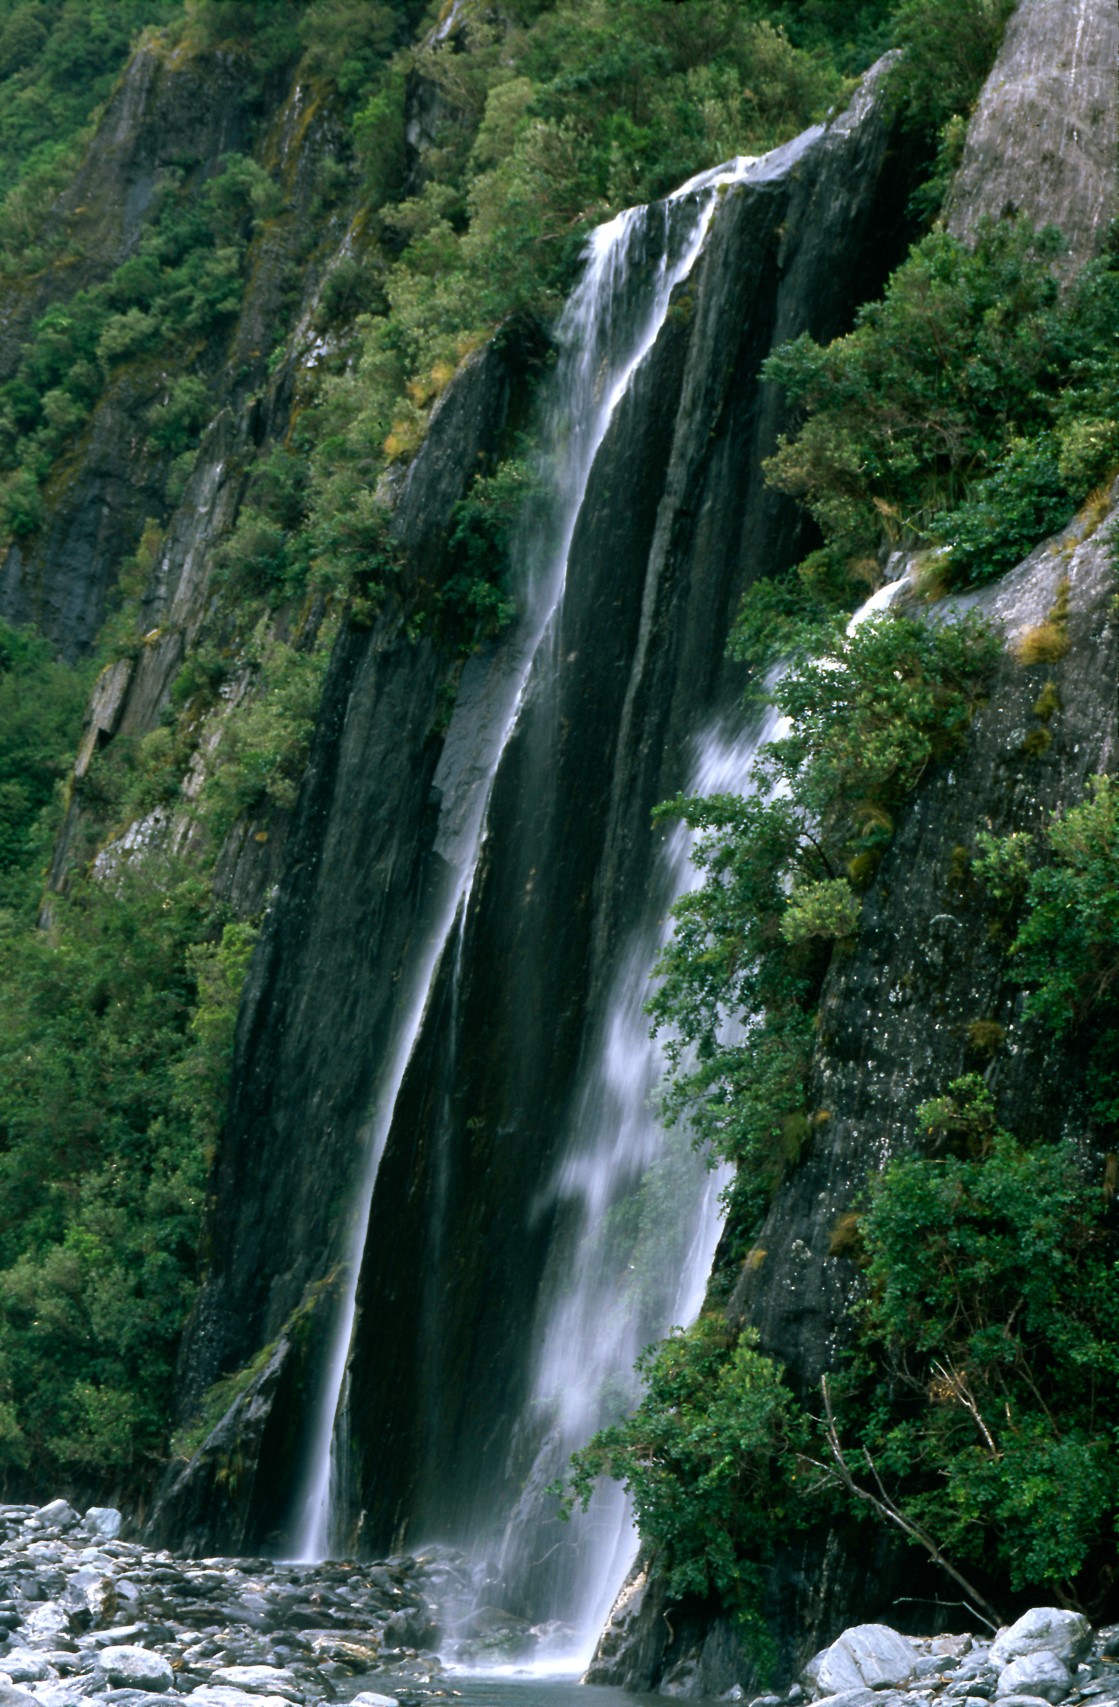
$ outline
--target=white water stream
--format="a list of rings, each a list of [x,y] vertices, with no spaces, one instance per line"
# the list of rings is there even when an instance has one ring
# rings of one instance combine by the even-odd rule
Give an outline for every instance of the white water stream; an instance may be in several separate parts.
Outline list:
[[[628,1501],[618,1483],[600,1484],[586,1512],[578,1513],[550,1548],[543,1490],[594,1432],[634,1406],[641,1395],[632,1368],[643,1346],[693,1322],[701,1308],[720,1229],[719,1195],[732,1170],[709,1171],[656,1116],[655,1097],[667,1064],[644,1011],[651,971],[670,934],[670,919],[653,908],[644,928],[635,932],[617,971],[599,1046],[577,1098],[568,1151],[554,1178],[548,1203],[565,1205],[578,1222],[563,1269],[548,1276],[536,1330],[540,1346],[529,1413],[549,1420],[527,1491],[506,1527],[498,1568],[505,1583],[523,1588],[535,1569],[548,1569],[552,1611],[566,1624],[535,1663],[546,1674],[584,1671],[639,1544]],[[732,733],[715,726],[696,741],[688,794],[753,793],[754,765],[763,746],[788,732],[788,720],[772,706],[753,726]],[[662,855],[663,893],[673,902],[696,885],[695,836],[680,823],[666,841]],[[849,620],[848,633],[887,610],[907,582],[905,577],[878,588]]]
[[[596,1430],[632,1408],[640,1394],[633,1366],[642,1347],[695,1319],[702,1305],[721,1225],[719,1198],[731,1170],[710,1168],[692,1151],[686,1133],[666,1131],[654,1103],[667,1063],[644,1010],[652,968],[671,931],[667,906],[696,884],[692,833],[679,824],[665,840],[659,891],[668,902],[635,932],[616,974],[598,1047],[576,1101],[570,1145],[553,1181],[547,1205],[562,1204],[577,1223],[564,1264],[545,1287],[537,1327],[539,1347],[529,1412],[549,1419],[527,1494],[507,1525],[498,1566],[501,1577],[516,1586],[543,1564],[550,1572],[552,1613],[565,1623],[539,1662],[548,1673],[584,1670],[637,1548],[628,1498],[617,1483],[599,1485],[586,1512],[577,1512],[550,1545],[556,1525],[541,1520],[542,1490]],[[751,792],[753,764],[761,745],[772,738],[779,718],[775,711],[736,735],[715,727],[696,741],[688,793]]]
[[[721,187],[742,179],[752,162],[740,159],[688,182],[665,202],[626,211],[592,233],[583,278],[571,297],[558,329],[559,357],[544,410],[540,469],[547,495],[516,546],[526,614],[506,651],[506,668],[490,672],[485,690],[467,698],[473,721],[465,735],[451,723],[445,753],[469,741],[472,757],[445,792],[436,847],[448,864],[434,923],[402,977],[397,1026],[381,1072],[376,1101],[362,1138],[365,1162],[351,1212],[343,1291],[337,1307],[327,1367],[312,1425],[312,1442],[297,1499],[292,1552],[302,1560],[326,1558],[337,1543],[339,1469],[346,1408],[346,1377],[360,1269],[375,1184],[397,1101],[445,948],[470,892],[485,834],[486,812],[500,760],[518,718],[538,658],[563,594],[569,551],[595,456],[618,406],[664,323],[672,291],[690,272],[702,248]]]

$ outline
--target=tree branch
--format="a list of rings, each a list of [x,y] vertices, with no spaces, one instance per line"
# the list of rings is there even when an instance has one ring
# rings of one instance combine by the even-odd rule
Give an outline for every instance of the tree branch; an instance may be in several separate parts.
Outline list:
[[[869,1452],[864,1448],[864,1458],[879,1490],[878,1494],[856,1483],[845,1457],[837,1432],[826,1375],[820,1381],[825,1413],[825,1433],[840,1481],[852,1496],[872,1506],[881,1516],[923,1547],[935,1564],[945,1570],[970,1598],[984,1608],[989,1617],[979,1614],[981,1621],[996,1630],[1003,1622],[997,1609],[957,1569],[943,1554],[931,1536],[902,1512],[886,1492]]]

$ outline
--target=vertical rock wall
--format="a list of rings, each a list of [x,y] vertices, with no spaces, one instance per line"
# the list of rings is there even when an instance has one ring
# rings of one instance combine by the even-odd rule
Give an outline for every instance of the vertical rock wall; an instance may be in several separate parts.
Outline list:
[[[978,102],[948,208],[947,229],[964,239],[973,235],[981,219],[1019,214],[1036,227],[1058,225],[1068,244],[1066,267],[1073,271],[1096,251],[1116,211],[1117,61],[1119,57],[1119,12],[1111,0],[1021,0],[1008,24],[1003,46]]]

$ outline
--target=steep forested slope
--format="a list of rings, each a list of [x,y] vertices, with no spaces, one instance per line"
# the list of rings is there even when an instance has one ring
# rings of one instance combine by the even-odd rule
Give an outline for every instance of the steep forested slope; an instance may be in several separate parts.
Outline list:
[[[684,784],[693,723],[787,658],[769,800],[676,803],[706,840],[706,883],[681,910],[653,1016],[686,1038],[666,1108],[739,1169],[710,1303],[719,1311],[650,1362],[646,1405],[581,1459],[631,1481],[662,1585],[690,1608],[670,1655],[652,1594],[631,1679],[717,1653],[722,1614],[791,1630],[805,1576],[840,1534],[871,1568],[834,1579],[839,1602],[881,1582],[827,1438],[815,1381],[829,1369],[838,1441],[870,1450],[903,1514],[971,1568],[973,1526],[990,1597],[1046,1584],[1088,1604],[1109,1604],[1114,1354],[1114,796],[1114,684],[1110,520],[1116,463],[1115,28],[1105,6],[927,0],[704,5],[668,0],[422,4],[32,1],[0,7],[0,270],[0,693],[4,1019],[0,1042],[0,1465],[11,1490],[118,1490],[143,1503],[169,1450],[186,1458],[227,1411],[207,1460],[161,1518],[169,1539],[233,1546],[274,1540],[336,1278],[336,1232],[373,1086],[370,1064],[437,878],[435,819],[467,723],[524,605],[510,543],[541,491],[531,443],[560,309],[591,226],[734,154],[762,154],[846,103],[856,75],[892,43],[902,49],[846,116],[730,194],[695,283],[681,290],[601,461],[572,550],[594,589],[564,635],[573,659],[550,871],[523,852],[532,750],[495,796],[493,840],[472,898],[476,961],[461,991],[441,982],[377,1191],[353,1402],[396,1417],[352,1462],[376,1545],[469,1502],[457,1473],[421,1485],[477,1375],[547,1261],[539,1181],[617,947],[655,877],[646,808]],[[903,559],[916,565],[910,609],[843,638],[846,616]],[[420,1421],[424,1376],[414,1349],[436,1297],[447,1336],[440,1413]],[[512,1314],[484,1331],[469,1251],[487,1237]],[[450,1190],[436,1138],[442,1098],[480,1191]],[[503,1103],[519,1071],[551,1111],[522,1129]],[[456,1249],[429,1256],[422,1229],[440,1191]],[[528,1049],[509,1014],[534,1008],[545,967],[554,993]],[[867,1166],[914,1144],[929,1139],[864,1199]],[[1012,13],[998,90],[971,112]],[[475,1417],[478,1461],[504,1453],[484,1408]],[[263,919],[237,1043],[237,1082],[225,1124],[238,1004]],[[426,1289],[396,1290],[414,1261],[431,1262]],[[1048,120],[1076,91],[1077,123]]]
[[[345,4],[111,6],[91,22],[81,4],[11,5],[3,16],[4,206],[3,570],[11,775],[5,798],[5,1149],[9,1473],[46,1462],[71,1475],[147,1477],[165,1439],[170,1362],[192,1286],[205,1178],[218,1129],[235,996],[259,909],[273,880],[338,619],[361,628],[387,600],[414,632],[433,632],[443,695],[453,694],[457,659],[507,619],[515,594],[502,586],[502,537],[525,480],[513,437],[524,397],[487,453],[449,555],[404,575],[386,523],[396,467],[414,450],[434,398],[494,325],[519,315],[523,394],[555,308],[592,220],[727,154],[789,136],[839,91],[841,71],[879,44],[882,7],[837,26],[826,6],[801,21],[799,48],[765,17],[716,7],[697,36],[671,6],[455,8],[434,25],[416,8]],[[78,704],[100,668],[61,822],[47,798],[79,744]],[[49,670],[21,629],[30,623],[70,669]],[[49,907],[39,909],[43,863],[52,842]]]

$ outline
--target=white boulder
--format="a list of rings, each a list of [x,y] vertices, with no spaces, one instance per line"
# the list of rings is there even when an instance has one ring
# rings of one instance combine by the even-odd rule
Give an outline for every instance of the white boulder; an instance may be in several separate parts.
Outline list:
[[[215,1669],[211,1675],[211,1685],[228,1687],[252,1695],[284,1696],[296,1701],[302,1701],[302,1693],[293,1672],[288,1669],[261,1664],[228,1665]]]
[[[919,1657],[918,1652],[908,1639],[887,1625],[865,1624],[847,1628],[819,1658],[815,1668],[815,1692],[818,1698],[858,1689],[874,1690],[904,1686],[912,1677]]]
[[[123,1520],[121,1512],[115,1508],[90,1507],[86,1512],[82,1522],[82,1527],[85,1532],[104,1540],[116,1539],[120,1534]]]
[[[43,1653],[19,1647],[14,1647],[4,1654],[1,1662],[3,1671],[13,1683],[22,1684],[42,1681],[55,1677],[56,1673],[50,1662]]]
[[[1040,1650],[1015,1659],[1000,1672],[996,1692],[997,1698],[1012,1695],[1027,1695],[1041,1698],[1054,1705],[1063,1701],[1072,1688],[1073,1680],[1070,1670],[1057,1654],[1049,1650]]]
[[[1026,1655],[1047,1651],[1072,1666],[1086,1654],[1092,1645],[1093,1631],[1087,1619],[1079,1613],[1049,1607],[1033,1608],[997,1636],[990,1649],[990,1663],[999,1671]]]
[[[63,1531],[71,1529],[81,1521],[78,1513],[64,1499],[59,1498],[39,1508],[34,1514],[37,1520],[44,1525]]]
[[[104,1647],[99,1656],[100,1669],[109,1682],[115,1686],[161,1693],[171,1688],[174,1681],[172,1668],[168,1660],[161,1655],[137,1645],[123,1644]]]

